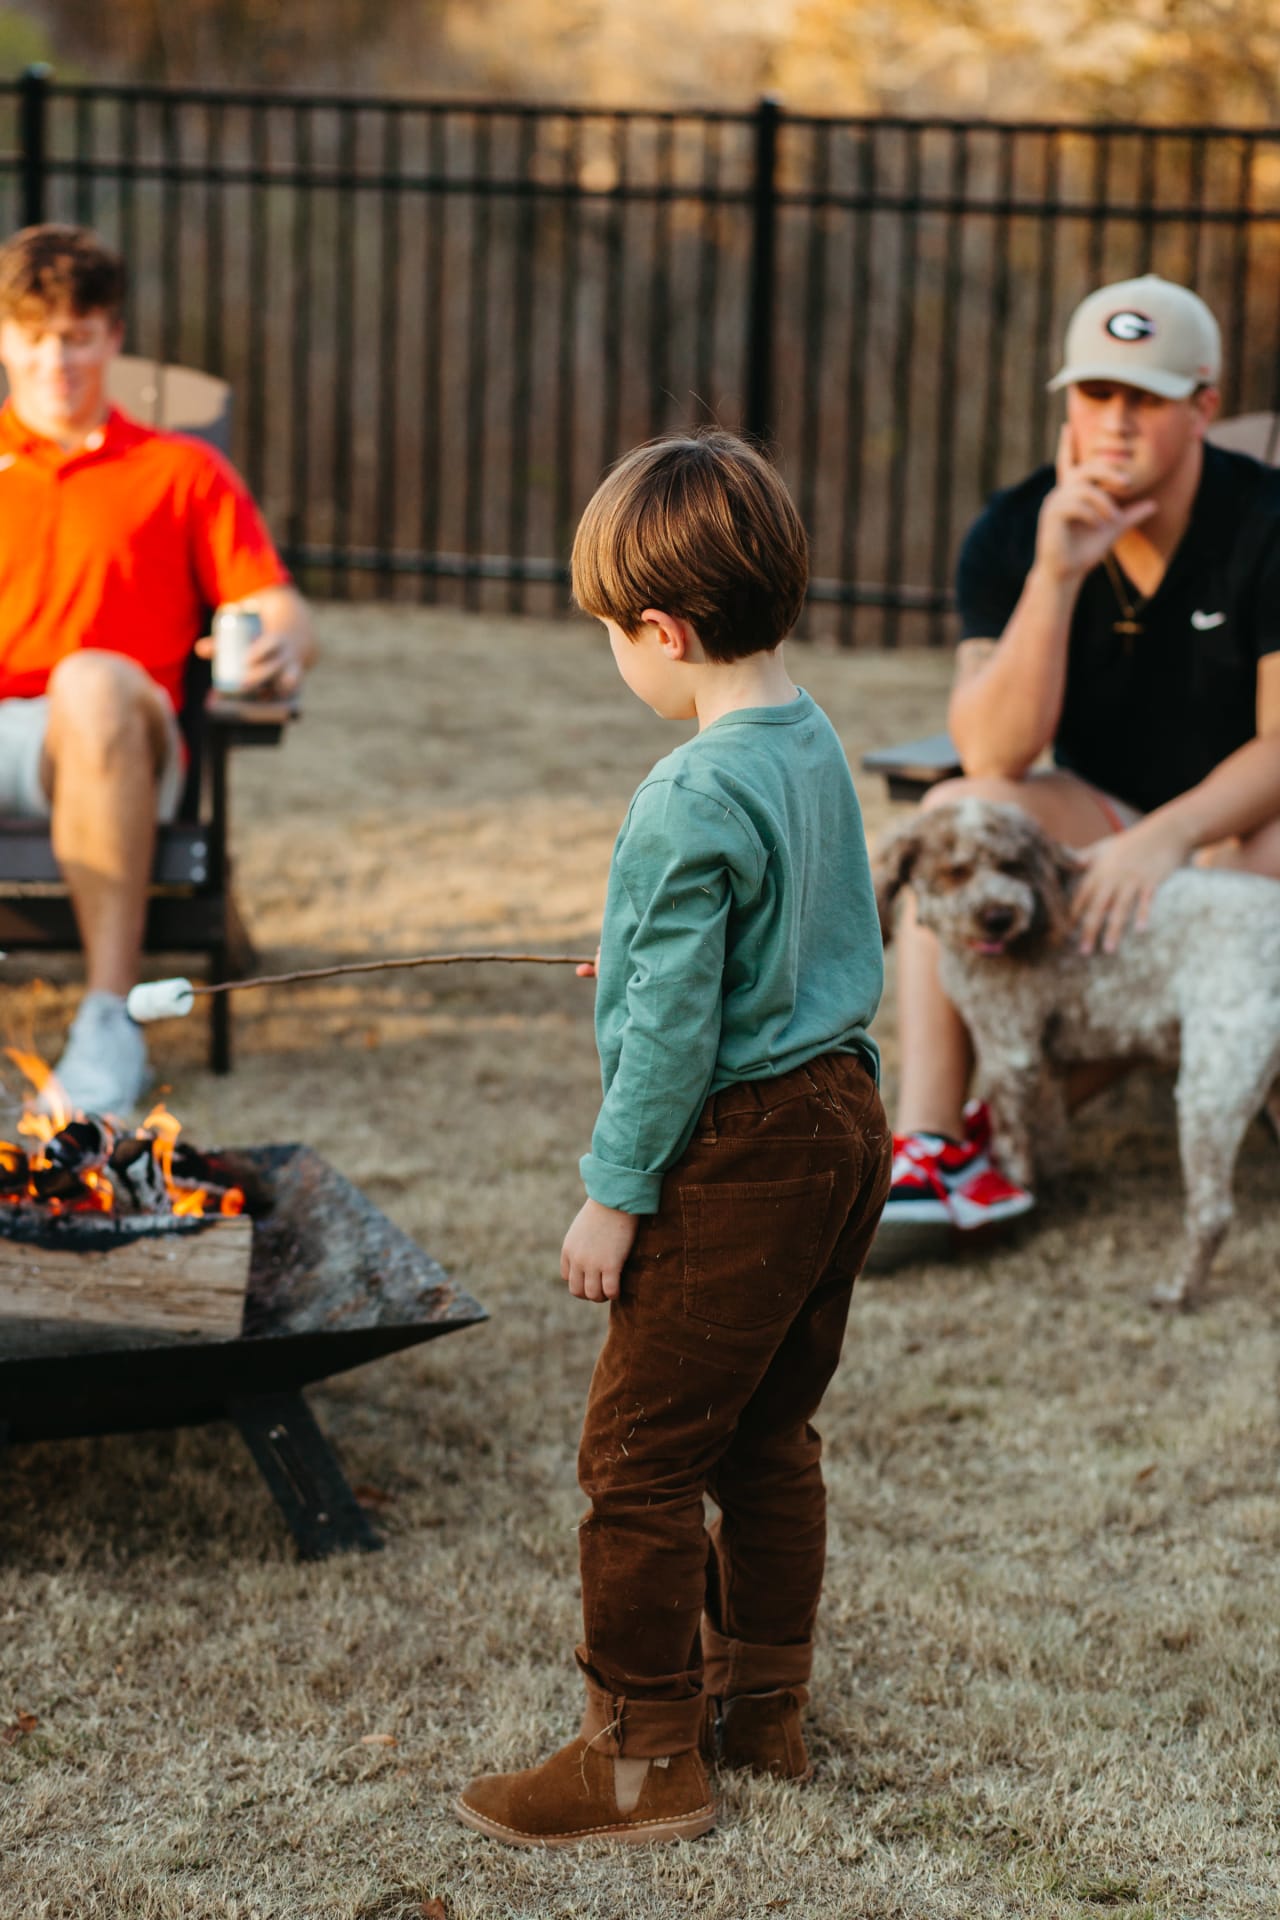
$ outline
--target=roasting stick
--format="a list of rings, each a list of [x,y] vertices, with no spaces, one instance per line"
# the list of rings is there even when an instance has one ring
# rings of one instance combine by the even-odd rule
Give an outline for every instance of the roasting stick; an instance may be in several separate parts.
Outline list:
[[[594,956],[515,954],[495,952],[465,952],[398,957],[373,961],[355,962],[201,985],[179,977],[135,985],[126,999],[129,1015],[139,1023],[186,1016],[190,1012],[196,997],[352,974],[463,963],[539,964],[546,965],[594,965]]]

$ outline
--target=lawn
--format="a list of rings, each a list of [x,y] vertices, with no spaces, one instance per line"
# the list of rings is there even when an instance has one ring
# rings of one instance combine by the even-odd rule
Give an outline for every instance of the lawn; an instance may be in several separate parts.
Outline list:
[[[1080,1120],[1069,1177],[1018,1235],[975,1260],[868,1277],[858,1286],[844,1363],[823,1412],[833,1536],[809,1730],[817,1777],[805,1789],[724,1776],[713,1834],[670,1850],[511,1853],[455,1825],[449,1801],[473,1770],[531,1762],[577,1725],[575,1437],[602,1317],[560,1288],[557,1258],[598,1093],[589,986],[566,969],[445,968],[246,994],[236,1004],[237,1071],[210,1076],[201,1019],[154,1029],[156,1064],[195,1140],[308,1142],[331,1159],[489,1308],[490,1322],[318,1387],[310,1399],[387,1537],[386,1552],[302,1566],[241,1442],[230,1428],[15,1448],[0,1472],[0,1920],[476,1920],[500,1917],[941,1920],[1263,1916],[1280,1910],[1280,1608],[1277,1590],[1277,1159],[1255,1127],[1236,1176],[1240,1215],[1201,1313],[1153,1317],[1144,1296],[1176,1245],[1181,1201],[1168,1083],[1137,1077]],[[451,946],[591,951],[612,837],[635,781],[678,738],[624,692],[597,628],[334,605],[304,718],[281,754],[242,755],[234,770],[238,875],[246,916],[270,969]],[[938,657],[795,650],[797,675],[828,708],[851,755],[939,723],[948,663]],[[54,1053],[74,1001],[72,965],[43,986],[6,962],[4,1025]],[[892,977],[878,1030],[893,1079]],[[866,779],[859,782],[873,832],[890,811]]]

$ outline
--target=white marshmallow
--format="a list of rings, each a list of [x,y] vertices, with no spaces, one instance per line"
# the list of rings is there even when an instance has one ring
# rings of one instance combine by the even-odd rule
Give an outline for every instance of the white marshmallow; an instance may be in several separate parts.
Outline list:
[[[190,1012],[194,999],[192,983],[187,978],[173,978],[135,985],[129,992],[126,1003],[128,1013],[135,1022],[147,1022],[184,1016]]]

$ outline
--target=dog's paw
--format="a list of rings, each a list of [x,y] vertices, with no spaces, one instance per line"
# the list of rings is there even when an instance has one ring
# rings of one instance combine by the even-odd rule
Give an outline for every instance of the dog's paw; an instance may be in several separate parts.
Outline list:
[[[1152,1308],[1164,1311],[1191,1311],[1197,1303],[1195,1293],[1188,1285],[1184,1276],[1179,1275],[1156,1284],[1149,1293],[1148,1300]]]

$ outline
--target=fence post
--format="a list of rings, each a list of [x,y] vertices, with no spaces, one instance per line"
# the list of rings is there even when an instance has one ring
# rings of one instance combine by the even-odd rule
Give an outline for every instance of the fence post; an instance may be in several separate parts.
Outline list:
[[[776,217],[776,163],[781,104],[775,95],[761,97],[755,115],[755,160],[752,193],[752,246],[744,427],[749,435],[765,442],[771,435]]]
[[[25,69],[20,78],[20,138],[22,226],[41,224],[45,218],[47,104],[52,68],[46,63],[34,63]]]

